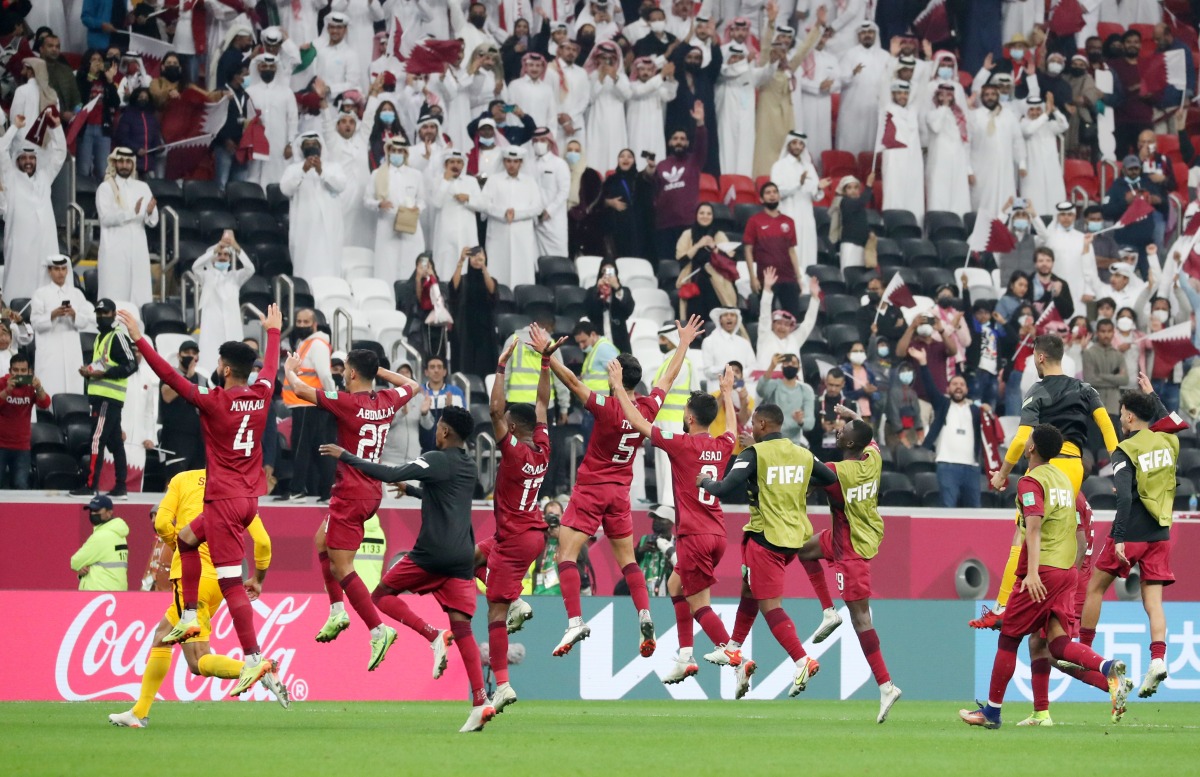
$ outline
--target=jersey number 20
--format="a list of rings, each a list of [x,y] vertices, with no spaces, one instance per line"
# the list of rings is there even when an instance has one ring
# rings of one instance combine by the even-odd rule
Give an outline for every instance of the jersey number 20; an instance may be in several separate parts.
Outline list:
[[[373,463],[378,463],[390,428],[389,424],[380,424],[376,425],[365,425],[360,428],[360,439],[358,443],[356,455]]]

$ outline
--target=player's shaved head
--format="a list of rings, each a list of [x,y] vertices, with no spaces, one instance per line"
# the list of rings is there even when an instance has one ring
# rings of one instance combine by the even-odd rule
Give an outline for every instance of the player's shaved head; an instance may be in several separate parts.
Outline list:
[[[1040,424],[1033,429],[1030,435],[1030,441],[1034,450],[1040,458],[1046,463],[1060,454],[1063,443],[1063,437],[1057,428],[1048,424]]]
[[[844,448],[851,451],[860,451],[866,448],[871,442],[873,438],[873,430],[870,424],[861,420],[851,420],[846,422],[840,431],[839,440]]]
[[[640,363],[632,354],[622,353],[616,358],[622,369],[622,379],[623,387],[628,391],[633,391],[641,381],[643,373],[642,367]]]
[[[771,403],[766,403],[756,408],[753,414],[755,426],[762,422],[771,431],[778,431],[782,426],[784,422],[784,415],[782,410],[778,405]]]
[[[1064,355],[1064,344],[1062,339],[1058,335],[1050,334],[1038,335],[1034,340],[1034,348],[1035,352],[1044,355],[1046,361],[1053,363],[1061,363]]]
[[[469,411],[462,407],[456,406],[449,406],[444,409],[440,422],[454,438],[454,443],[465,443],[474,429],[474,420]]]
[[[710,426],[716,418],[718,411],[717,399],[711,395],[697,390],[691,394],[686,404],[687,409],[692,415],[699,426],[704,427]]]
[[[1127,411],[1143,422],[1152,422],[1156,414],[1156,404],[1153,397],[1137,390],[1127,390],[1121,394],[1120,404],[1121,408]]]
[[[374,381],[377,375],[380,366],[378,356],[373,351],[366,349],[354,349],[349,352],[345,361],[346,366],[356,372],[359,378],[365,381]]]
[[[518,427],[522,432],[531,433],[537,422],[535,408],[533,404],[529,403],[512,403],[508,405],[507,412],[510,424]]]
[[[247,381],[257,358],[257,353],[248,345],[239,341],[228,341],[220,346],[218,353],[221,363],[229,369],[232,377],[241,381]]]

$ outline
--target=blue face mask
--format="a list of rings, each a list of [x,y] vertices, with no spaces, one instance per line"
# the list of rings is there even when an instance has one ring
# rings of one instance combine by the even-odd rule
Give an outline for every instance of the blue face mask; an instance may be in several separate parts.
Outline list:
[[[389,160],[391,165],[399,167],[404,165],[405,161],[405,155],[401,153],[394,153],[389,155]]]
[[[890,348],[886,345],[881,345],[877,347],[877,354],[879,358],[887,358],[890,353]]]
[[[231,263],[227,261],[219,261],[214,263],[214,268],[219,271],[225,272],[231,267]]]
[[[1019,62],[1024,60],[1026,52],[1024,49],[1018,49],[1020,48],[1010,50],[1010,55],[1012,60]]]
[[[1021,231],[1028,230],[1030,226],[1030,222],[1025,219],[1014,219],[1012,223],[1013,228]]]
[[[1086,221],[1086,227],[1087,231],[1094,233],[1099,232],[1103,227],[1103,221]]]
[[[381,122],[386,125],[392,124],[396,119],[396,114],[392,111],[380,111],[378,115]]]
[[[495,141],[494,137],[490,138],[481,136],[478,139],[479,144],[484,147],[489,148],[495,145]]]
[[[565,155],[566,161],[571,165],[575,165],[580,161],[581,157],[580,152],[572,151],[568,151]]]
[[[944,80],[953,80],[955,76],[955,70],[951,67],[940,67],[937,72],[939,79]]]
[[[1127,174],[1126,178],[1127,182],[1131,185],[1136,185],[1140,180],[1140,175],[1135,177],[1129,177]]]
[[[1009,103],[1012,98],[1012,94],[1000,93],[999,97],[1000,103]]]

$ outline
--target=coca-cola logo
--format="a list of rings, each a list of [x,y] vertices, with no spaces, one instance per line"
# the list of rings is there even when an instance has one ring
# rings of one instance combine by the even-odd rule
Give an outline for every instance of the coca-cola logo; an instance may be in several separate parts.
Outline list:
[[[134,619],[126,620],[117,613],[117,597],[112,594],[102,594],[89,601],[73,619],[60,644],[55,667],[56,690],[63,700],[80,701],[113,696],[138,697],[156,624]],[[291,676],[290,670],[295,654],[294,648],[283,648],[285,626],[301,618],[310,600],[284,596],[272,607],[261,599],[253,603],[260,625],[258,639],[262,655],[279,663],[278,675],[296,701],[307,697],[307,681]],[[192,675],[181,655],[176,663],[170,697],[186,701],[201,699],[220,700],[226,698],[235,681]],[[223,603],[212,620],[212,642],[237,643],[229,611]],[[274,700],[274,696],[259,684],[239,698],[254,701]],[[228,652],[231,657],[242,659],[241,649],[235,647]]]

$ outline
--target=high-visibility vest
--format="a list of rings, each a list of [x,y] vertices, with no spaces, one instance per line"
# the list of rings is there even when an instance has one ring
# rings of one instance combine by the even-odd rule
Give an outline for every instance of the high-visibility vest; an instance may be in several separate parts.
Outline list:
[[[378,584],[382,576],[386,552],[386,541],[378,515],[375,514],[363,524],[364,537],[354,558],[354,569],[369,590],[373,590]]]
[[[296,372],[301,381],[320,393],[324,389],[314,368],[306,366],[308,354],[315,341],[311,336],[302,341],[297,352],[301,365]],[[298,397],[290,387],[285,387],[281,395],[287,407],[311,407],[315,405]]]
[[[587,354],[581,370],[581,380],[589,389],[601,395],[606,395],[609,391],[610,387],[606,364],[600,364],[598,370],[594,364],[596,354],[602,344],[612,344],[607,338],[600,337]]]
[[[124,402],[126,397],[128,378],[110,378],[102,376],[88,379],[87,395],[92,396],[97,396]],[[114,328],[100,336],[95,340],[93,348],[92,363],[101,362],[107,370],[117,364],[111,357],[111,350],[118,331]]]
[[[541,368],[541,354],[524,342],[520,331],[512,336],[518,338],[518,343],[506,371],[508,380],[506,388],[506,400],[511,403],[535,403]]]
[[[690,396],[692,366],[690,360],[686,358],[674,383],[669,389],[655,420],[665,422],[683,424],[687,401]],[[655,376],[654,383],[657,384],[668,368],[669,364],[669,359],[660,366]]]
[[[128,587],[128,545],[126,539],[129,529],[121,518],[114,518],[93,529],[93,533],[101,542],[103,553],[100,559],[88,565],[88,574],[79,580],[79,591],[126,591]]]

